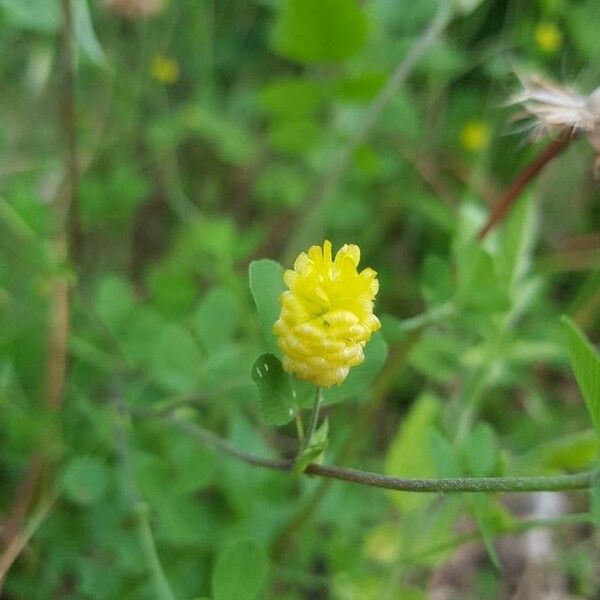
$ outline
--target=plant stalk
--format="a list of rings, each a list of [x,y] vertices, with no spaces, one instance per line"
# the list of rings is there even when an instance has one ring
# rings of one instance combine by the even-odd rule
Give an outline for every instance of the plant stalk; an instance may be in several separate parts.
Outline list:
[[[303,472],[307,474],[389,490],[423,493],[452,493],[475,492],[479,493],[555,491],[588,489],[595,483],[599,476],[597,472],[585,472],[563,475],[547,476],[462,478],[443,478],[439,479],[421,478],[401,478],[360,470],[330,465],[321,465],[312,463]],[[245,451],[238,448],[226,439],[188,421],[172,416],[168,416],[161,419],[192,436],[201,444],[251,465],[281,471],[293,471],[294,460],[265,458]],[[149,412],[148,417],[157,418]]]
[[[305,438],[305,447],[308,447],[311,443],[312,439],[317,427],[318,420],[322,399],[322,395],[320,386],[316,386],[314,400],[311,414],[308,429],[307,434]]]

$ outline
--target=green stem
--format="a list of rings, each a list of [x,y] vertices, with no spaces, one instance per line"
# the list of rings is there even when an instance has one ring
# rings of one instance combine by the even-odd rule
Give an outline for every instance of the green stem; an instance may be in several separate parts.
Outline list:
[[[307,474],[390,490],[421,493],[494,492],[528,492],[573,490],[590,488],[599,476],[597,472],[584,472],[566,475],[527,477],[445,478],[438,479],[416,478],[400,478],[349,468],[327,465],[311,464],[303,471]],[[162,419],[190,435],[204,445],[252,465],[282,471],[294,471],[294,460],[264,458],[240,449],[224,438],[188,421],[171,416]]]
[[[451,302],[447,302],[421,314],[415,316],[404,320],[400,323],[402,331],[406,332],[406,333],[415,331],[429,325],[437,323],[453,315],[455,311],[455,305]]]
[[[299,443],[300,448],[303,448],[305,445],[305,437],[304,428],[301,416],[300,410],[294,410],[294,415],[297,432]]]
[[[149,509],[144,503],[139,502],[135,508],[138,522],[138,532],[144,553],[153,578],[157,597],[161,600],[176,600],[175,596],[172,591],[165,576],[156,548],[150,525],[148,513]]]
[[[177,600],[172,590],[165,575],[158,553],[152,532],[149,516],[149,508],[142,499],[138,489],[136,480],[133,475],[128,437],[126,426],[126,413],[121,396],[117,393],[115,399],[116,418],[115,422],[116,446],[120,465],[121,485],[127,501],[131,506],[136,518],[137,532],[147,564],[148,571],[153,580],[157,600]]]
[[[387,363],[374,384],[368,402],[361,404],[351,429],[336,456],[336,461],[343,464],[359,452],[361,439],[365,430],[393,384],[398,374],[406,367],[409,355],[411,350],[420,338],[421,330],[416,330],[408,333],[401,343],[390,347],[390,353]],[[289,521],[283,526],[273,542],[276,556],[284,554],[286,548],[293,538],[296,532],[300,530],[307,519],[316,512],[319,505],[325,497],[334,479],[323,478],[320,482],[299,505],[298,509]]]
[[[309,424],[308,431],[307,435],[305,439],[305,447],[309,446],[311,442],[316,429],[319,415],[322,398],[321,388],[316,385],[314,400],[311,414]]]

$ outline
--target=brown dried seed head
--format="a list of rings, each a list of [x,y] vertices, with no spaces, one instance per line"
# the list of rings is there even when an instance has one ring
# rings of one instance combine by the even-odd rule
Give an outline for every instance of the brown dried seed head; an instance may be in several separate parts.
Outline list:
[[[574,135],[579,133],[585,136],[599,156],[596,165],[597,169],[600,159],[600,87],[587,96],[582,94],[572,87],[559,85],[538,75],[519,76],[522,88],[511,100],[509,104],[518,105],[523,108],[523,112],[516,116],[517,119],[530,119],[531,129],[534,137],[549,133],[559,134],[565,132],[570,132]]]

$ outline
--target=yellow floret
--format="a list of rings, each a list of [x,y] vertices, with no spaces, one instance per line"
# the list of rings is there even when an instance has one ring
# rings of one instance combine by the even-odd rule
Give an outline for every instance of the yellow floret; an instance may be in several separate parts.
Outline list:
[[[464,124],[459,134],[460,143],[464,149],[470,152],[479,152],[483,150],[488,146],[490,139],[490,130],[488,125],[484,121],[478,120],[471,120]]]
[[[156,81],[164,85],[172,85],[178,81],[180,74],[180,69],[178,64],[174,59],[167,56],[158,55],[154,57],[151,66],[151,75]]]
[[[535,26],[534,33],[534,37],[537,45],[544,53],[553,53],[558,51],[562,47],[563,39],[563,34],[556,24],[551,22],[540,22]]]
[[[350,368],[364,362],[364,348],[373,333],[381,327],[379,320],[373,313],[373,302],[379,288],[376,272],[368,268],[358,272],[357,268],[360,260],[360,248],[355,245],[344,245],[332,259],[332,244],[327,239],[322,246],[313,246],[306,252],[301,253],[295,261],[293,270],[287,270],[284,275],[284,282],[289,289],[280,295],[281,313],[273,328],[284,356],[283,365],[284,369],[300,378],[324,387],[342,383],[348,374]]]

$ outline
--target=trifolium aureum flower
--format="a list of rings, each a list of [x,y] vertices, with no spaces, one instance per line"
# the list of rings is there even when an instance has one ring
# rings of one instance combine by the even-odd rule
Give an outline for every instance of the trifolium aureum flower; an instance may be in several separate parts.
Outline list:
[[[361,364],[364,360],[364,349],[372,334],[381,327],[379,320],[373,313],[373,305],[379,286],[375,271],[367,267],[359,272],[360,250],[357,245],[344,245],[333,258],[331,242],[325,241],[323,246],[313,246],[306,252],[301,253],[295,261],[293,270],[287,270],[284,275],[284,282],[289,289],[280,295],[281,313],[273,328],[284,356],[283,363],[284,370],[324,388],[342,383],[347,376],[351,367]]]

